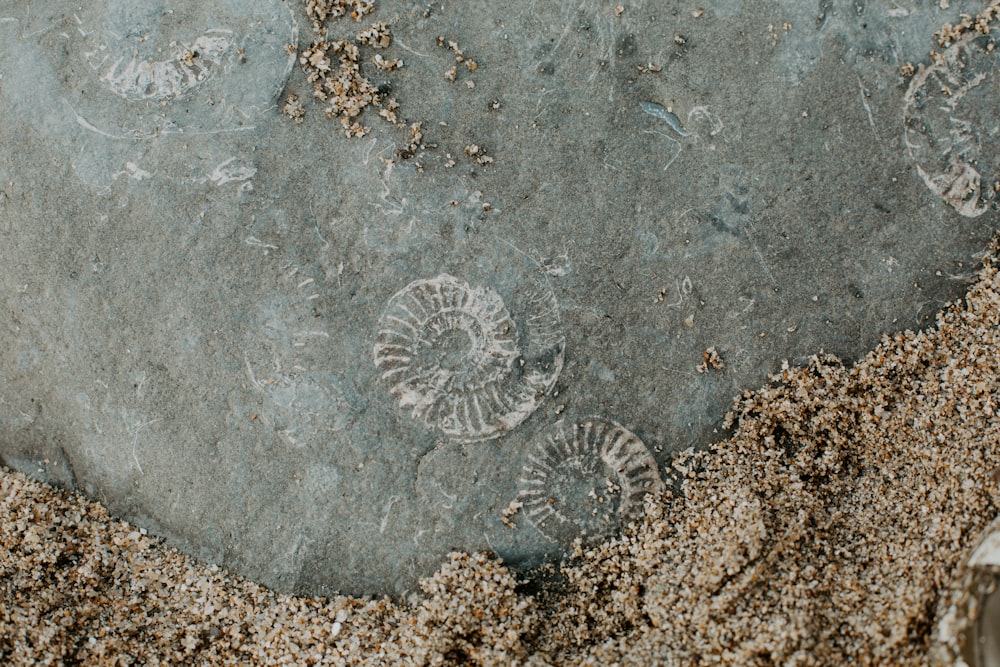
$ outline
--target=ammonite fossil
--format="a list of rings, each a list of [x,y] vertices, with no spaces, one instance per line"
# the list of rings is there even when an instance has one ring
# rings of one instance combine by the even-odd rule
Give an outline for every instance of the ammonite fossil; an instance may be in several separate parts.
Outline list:
[[[996,161],[1000,145],[1000,134],[995,111],[1000,83],[994,72],[1000,62],[1000,50],[996,50],[998,32],[993,28],[986,36],[975,30],[962,36],[941,54],[938,60],[914,76],[904,99],[904,144],[925,184],[960,214],[967,217],[977,217],[995,205],[997,195],[994,186],[1000,176]]]
[[[297,27],[288,7],[278,0],[212,0],[206,3],[189,0],[152,0],[138,3],[125,0],[96,0],[79,6],[65,32],[66,38],[53,61],[59,79],[76,82],[65,91],[64,104],[82,119],[81,128],[106,135],[142,137],[155,132],[228,131],[248,125],[253,115],[273,103],[295,61],[285,50],[287,44],[297,42]]]
[[[145,58],[132,54],[113,54],[105,52],[94,53],[91,65],[97,73],[99,80],[117,95],[130,100],[169,100],[183,95],[208,79],[220,66],[221,61],[228,51],[236,51],[230,31],[221,31],[217,34],[209,32],[198,37],[190,43],[175,43],[162,59]]]
[[[381,378],[400,405],[425,426],[459,442],[495,438],[524,421],[551,390],[562,367],[564,344],[557,307],[552,293],[538,286],[518,302],[526,311],[515,319],[498,293],[488,287],[473,287],[451,275],[443,274],[433,278],[414,281],[393,296],[380,317],[374,351],[374,361]]]
[[[624,519],[641,513],[645,494],[661,495],[664,488],[655,459],[641,440],[629,430],[614,421],[597,418],[589,418],[572,423],[558,422],[540,439],[523,468],[518,497],[524,508],[525,515],[542,533],[557,543],[567,546],[577,537],[599,537],[614,531]]]

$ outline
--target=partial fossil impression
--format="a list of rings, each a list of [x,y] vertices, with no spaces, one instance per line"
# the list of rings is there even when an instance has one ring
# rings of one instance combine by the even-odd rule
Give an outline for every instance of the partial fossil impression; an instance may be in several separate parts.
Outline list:
[[[655,460],[643,442],[633,433],[614,421],[600,418],[588,418],[573,423],[557,422],[538,442],[523,468],[523,475],[519,482],[519,499],[529,520],[546,536],[559,544],[567,546],[577,537],[598,537],[613,533],[623,519],[641,513],[645,494],[659,495],[664,489]]]
[[[995,110],[1000,81],[994,73],[1000,61],[995,47],[1000,33],[994,28],[984,27],[986,34],[976,31],[962,35],[929,66],[914,76],[904,99],[904,143],[925,185],[964,217],[977,217],[996,205],[1000,174],[996,164],[999,133]]]
[[[283,87],[295,60],[285,46],[297,43],[297,25],[288,5],[277,0],[221,0],[212,3],[211,18],[202,24],[184,19],[197,14],[193,0],[161,0],[138,3],[121,0],[97,0],[80,5],[76,12],[65,17],[59,31],[65,38],[52,62],[64,93],[64,102],[85,129],[106,136],[148,137],[187,131],[229,131],[245,126],[256,113],[270,106]],[[63,84],[80,81],[80,76],[100,85]],[[121,99],[116,105],[107,99],[109,92]]]

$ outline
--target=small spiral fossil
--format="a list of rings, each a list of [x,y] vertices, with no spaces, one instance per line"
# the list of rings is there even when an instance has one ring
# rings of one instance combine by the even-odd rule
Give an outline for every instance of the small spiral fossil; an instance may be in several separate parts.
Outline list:
[[[414,419],[454,440],[466,442],[495,438],[521,423],[530,415],[553,386],[562,366],[564,343],[554,297],[544,289],[529,293],[523,301],[528,311],[519,329],[500,295],[488,287],[473,287],[454,277],[443,273],[435,278],[413,281],[390,299],[380,319],[374,350],[374,361],[382,379],[403,409],[409,409]]]
[[[637,436],[616,422],[599,418],[589,418],[567,425],[561,420],[539,441],[523,468],[518,497],[529,520],[546,536],[559,544],[568,545],[578,537],[592,537],[605,535],[615,530],[624,519],[641,513],[645,494],[661,494],[664,488],[655,459]]]

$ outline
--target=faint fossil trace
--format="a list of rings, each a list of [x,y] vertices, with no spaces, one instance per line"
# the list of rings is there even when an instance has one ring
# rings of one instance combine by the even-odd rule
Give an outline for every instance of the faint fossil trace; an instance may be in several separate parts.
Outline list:
[[[267,400],[262,407],[260,418],[264,424],[275,431],[286,444],[295,447],[329,445],[329,440],[334,433],[347,429],[353,421],[354,411],[340,388],[337,375],[328,371],[313,371],[289,373],[276,373],[255,378],[250,370],[252,384],[263,393]]]
[[[96,0],[80,5],[72,16],[73,30],[67,30],[66,57],[57,60],[57,76],[66,81],[77,81],[82,74],[100,83],[96,86],[72,86],[65,89],[64,102],[77,117],[77,124],[90,132],[112,138],[157,136],[181,131],[218,132],[251,128],[254,115],[271,104],[284,85],[295,59],[284,49],[288,43],[297,43],[297,27],[290,7],[278,0],[214,0],[208,4],[191,0],[148,0],[140,3],[123,0]],[[125,101],[114,105],[108,99],[108,91]]]
[[[533,286],[522,300],[525,312],[516,323],[500,295],[488,287],[475,287],[444,273],[434,278],[414,281],[393,296],[380,317],[374,350],[374,361],[383,382],[413,418],[453,440],[467,442],[496,438],[525,420],[551,390],[561,370],[565,343],[554,295],[542,285]]]
[[[234,49],[229,31],[209,31],[188,44],[176,44],[168,53],[168,58],[157,60],[127,54],[114,56],[109,51],[91,53],[91,65],[98,74],[98,79],[117,95],[130,100],[167,100],[179,97],[202,83],[212,75],[226,53]]]
[[[578,537],[598,537],[608,534],[617,528],[622,520],[642,512],[645,494],[661,494],[664,488],[655,459],[637,436],[616,422],[599,418],[588,418],[568,425],[563,421],[557,422],[538,443],[523,468],[518,497],[529,520],[548,538],[565,546]]]
[[[935,62],[915,75],[904,98],[904,140],[909,155],[916,163],[918,172],[927,187],[963,216],[976,217],[987,211],[996,198],[994,184],[998,176],[997,160],[1000,147],[1000,119],[995,112],[998,95],[998,80],[993,74],[1000,52],[994,52],[997,34],[994,29],[987,35],[970,33],[960,38]]]
[[[316,313],[326,309],[323,292],[311,276],[312,266],[290,262],[282,265],[275,292],[257,301],[255,315],[248,316],[249,326],[242,346],[246,378],[263,399],[256,416],[261,424],[278,436],[284,444],[296,448],[328,449],[342,441],[354,426],[361,406],[346,371],[331,360],[326,345],[332,336]]]

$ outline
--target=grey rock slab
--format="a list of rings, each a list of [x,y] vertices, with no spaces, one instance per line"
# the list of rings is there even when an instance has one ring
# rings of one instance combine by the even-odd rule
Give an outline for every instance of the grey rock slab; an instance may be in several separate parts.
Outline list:
[[[928,326],[941,304],[962,294],[994,229],[996,171],[996,32],[963,42],[961,57],[903,79],[900,66],[927,62],[935,28],[979,7],[966,3],[763,2],[663,3],[631,2],[619,16],[609,3],[435,4],[383,1],[370,19],[391,22],[394,41],[385,54],[406,61],[399,72],[364,71],[400,101],[400,117],[422,121],[427,149],[402,154],[410,133],[365,112],[369,135],[349,140],[325,113],[284,45],[308,46],[312,32],[302,6],[283,2],[32,3],[0,1],[0,371],[0,462],[85,493],[178,547],[283,591],[404,594],[451,550],[489,550],[524,568],[561,554],[573,538],[609,535],[635,510],[643,491],[670,484],[673,455],[718,439],[732,396],[819,349],[853,360],[891,331]],[[436,38],[454,40],[479,66],[445,78],[456,59]],[[286,93],[298,93],[307,112],[301,126],[280,114]],[[331,36],[351,36],[365,24],[331,21]],[[477,145],[495,162],[482,165],[465,152]],[[698,369],[712,347],[724,364]],[[941,97],[948,80],[962,96]]]

